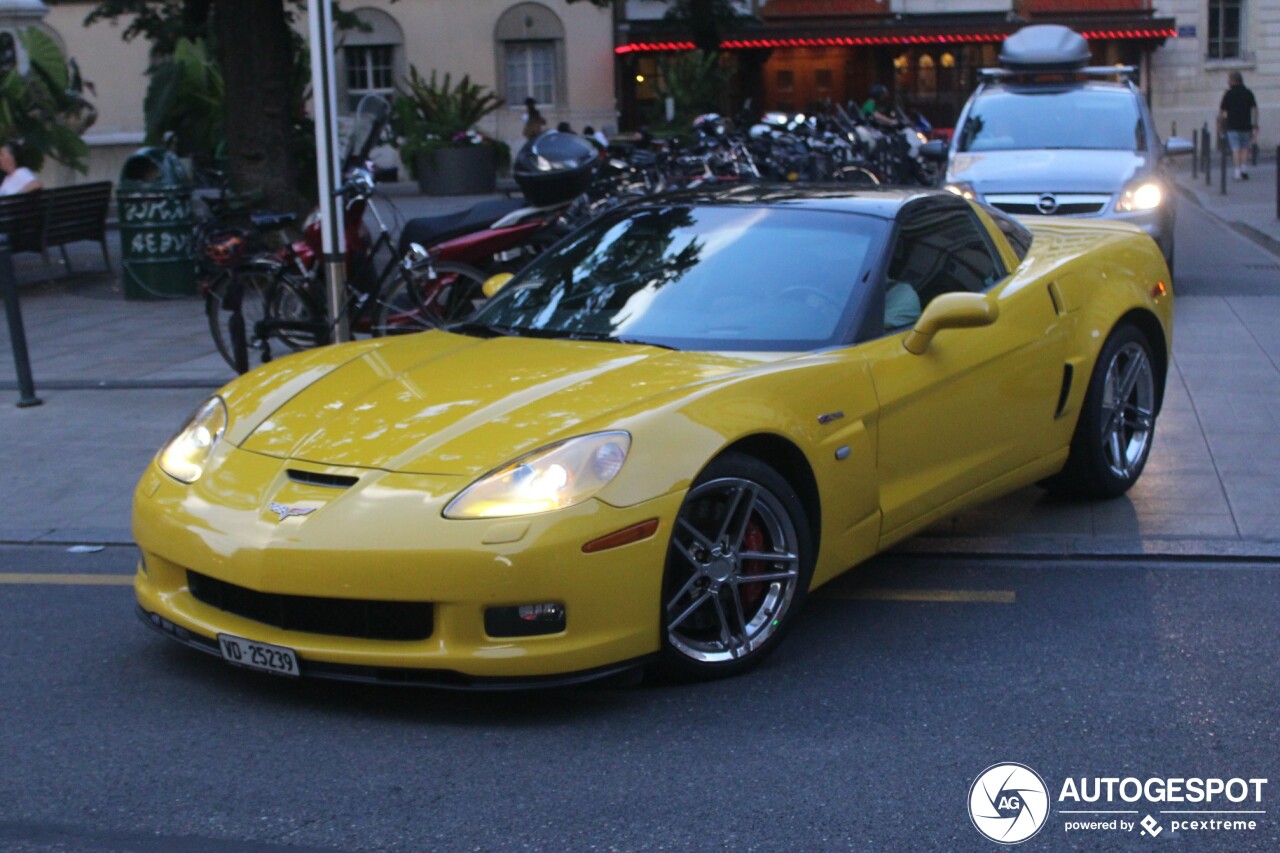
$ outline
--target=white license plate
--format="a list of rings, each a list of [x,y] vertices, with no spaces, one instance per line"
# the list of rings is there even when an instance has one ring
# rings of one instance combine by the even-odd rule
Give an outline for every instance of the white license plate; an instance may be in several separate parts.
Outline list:
[[[299,676],[298,660],[294,651],[286,647],[253,641],[227,634],[218,634],[219,646],[223,659],[233,664],[271,673],[289,676]]]

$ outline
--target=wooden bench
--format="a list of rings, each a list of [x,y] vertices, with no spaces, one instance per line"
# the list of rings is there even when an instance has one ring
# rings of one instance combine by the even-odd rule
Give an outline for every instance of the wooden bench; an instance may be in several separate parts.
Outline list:
[[[106,268],[112,269],[106,236],[106,222],[112,190],[111,182],[105,181],[35,191],[0,197],[0,232],[8,235],[12,252],[39,252],[44,259],[49,277],[53,277],[48,251],[50,247],[58,246],[69,273],[72,269],[66,249],[67,244],[82,241],[97,241],[101,247]]]

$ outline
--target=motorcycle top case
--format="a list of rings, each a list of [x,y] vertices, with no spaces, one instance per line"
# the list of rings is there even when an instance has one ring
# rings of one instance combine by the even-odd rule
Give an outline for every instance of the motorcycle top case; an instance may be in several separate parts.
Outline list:
[[[588,189],[600,155],[599,150],[585,138],[572,133],[566,133],[552,130],[544,133],[526,143],[516,155],[512,171],[514,179],[529,202],[537,206],[549,206],[567,202]]]

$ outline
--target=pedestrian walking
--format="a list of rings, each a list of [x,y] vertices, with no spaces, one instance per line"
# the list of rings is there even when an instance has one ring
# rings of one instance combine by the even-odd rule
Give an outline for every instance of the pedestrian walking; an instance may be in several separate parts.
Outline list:
[[[4,176],[0,186],[0,195],[10,195],[42,189],[42,184],[37,175],[30,169],[19,164],[23,154],[21,146],[18,142],[10,140],[0,144],[0,171]]]
[[[1218,123],[1220,130],[1225,131],[1228,143],[1233,153],[1235,169],[1234,180],[1248,180],[1247,161],[1249,149],[1256,141],[1258,134],[1258,108],[1254,94],[1245,86],[1240,72],[1233,71],[1229,73],[1229,87],[1221,99]]]
[[[532,140],[541,134],[547,128],[547,122],[537,108],[537,100],[532,97],[527,97],[525,101],[526,110],[522,135],[527,139]]]

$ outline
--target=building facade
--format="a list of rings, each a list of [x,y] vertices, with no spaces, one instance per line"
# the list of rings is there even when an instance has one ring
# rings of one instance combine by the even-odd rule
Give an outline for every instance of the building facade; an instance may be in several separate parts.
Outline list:
[[[551,125],[565,120],[578,130],[584,125],[617,127],[612,52],[614,19],[611,11],[582,2],[501,0],[343,0],[342,7],[357,14],[369,29],[340,33],[336,71],[340,112],[351,112],[364,94],[391,95],[413,66],[423,75],[450,73],[455,81],[464,75],[498,93],[507,103],[483,122],[480,129],[517,147],[520,142],[524,99],[532,94]],[[148,45],[140,39],[126,44],[120,37],[123,26],[106,23],[83,26],[95,2],[50,3],[42,24],[77,61],[84,79],[93,83],[96,93],[89,96],[98,111],[97,121],[85,136],[91,148],[90,175],[81,176],[50,162],[45,171],[50,184],[87,180],[115,180],[125,157],[142,144],[144,133],[143,100],[147,85]],[[306,20],[297,23],[305,34]]]
[[[721,46],[738,72],[724,108],[734,113],[748,100],[755,110],[805,111],[822,102],[861,103],[874,83],[888,86],[901,101],[920,112],[936,127],[950,127],[977,81],[978,69],[996,65],[1001,41],[1029,22],[1067,24],[1088,37],[1095,63],[1135,65],[1163,136],[1176,129],[1182,135],[1213,121],[1229,70],[1240,70],[1260,100],[1263,149],[1273,148],[1278,137],[1266,116],[1280,110],[1280,4],[1270,0],[752,0],[750,15],[726,34]],[[617,55],[620,109],[624,126],[643,125],[662,113],[658,95],[662,59],[694,48],[687,35],[654,13],[655,0],[627,0],[619,25]]]

